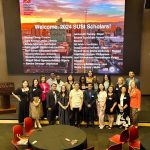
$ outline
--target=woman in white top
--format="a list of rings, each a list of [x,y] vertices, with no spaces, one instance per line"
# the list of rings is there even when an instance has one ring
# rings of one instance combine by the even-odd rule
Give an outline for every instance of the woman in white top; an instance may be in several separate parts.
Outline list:
[[[106,91],[104,89],[104,85],[101,83],[100,82],[98,91],[97,96],[97,108],[99,120],[99,128],[102,129],[103,129],[104,125],[105,127],[104,121],[104,117],[106,105],[106,101],[107,95]]]
[[[111,85],[111,78],[109,74],[105,74],[103,77],[103,81],[102,82],[104,86],[105,91],[107,91],[109,86]]]
[[[120,96],[119,94],[117,99],[118,103],[117,101],[118,109],[118,113],[116,123],[119,127],[120,125],[120,128],[124,127],[127,128],[130,124],[130,120],[129,116],[130,112],[130,98],[128,92],[127,94],[127,90],[126,86],[122,86]]]

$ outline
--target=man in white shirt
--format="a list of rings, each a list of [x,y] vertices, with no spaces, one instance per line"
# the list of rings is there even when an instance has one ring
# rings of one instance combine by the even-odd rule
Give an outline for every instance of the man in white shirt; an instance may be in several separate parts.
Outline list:
[[[80,112],[82,108],[83,102],[83,93],[79,88],[79,83],[75,83],[75,86],[73,90],[72,89],[69,96],[70,108],[72,112],[71,124],[77,126],[79,126],[80,122]]]
[[[64,86],[64,82],[61,80],[60,75],[57,75],[56,77],[56,81],[54,82],[57,86],[57,91],[61,92],[61,88],[63,84]]]
[[[56,78],[55,73],[51,73],[50,76],[50,78],[46,81],[49,85],[50,89],[51,89],[52,84],[56,82]]]

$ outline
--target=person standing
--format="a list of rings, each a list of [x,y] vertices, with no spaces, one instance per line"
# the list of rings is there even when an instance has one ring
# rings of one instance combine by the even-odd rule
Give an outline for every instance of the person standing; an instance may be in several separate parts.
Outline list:
[[[33,79],[33,84],[30,89],[31,93],[30,91],[30,110],[29,108],[30,112],[30,116],[33,120],[34,118],[34,127],[37,128],[37,127],[42,128],[42,127],[39,120],[40,120],[41,117],[43,117],[43,111],[41,99],[42,91],[41,87],[40,87],[38,79]]]
[[[108,122],[109,120],[108,125],[108,129],[111,129],[113,125],[114,121],[114,116],[116,113],[116,108],[117,102],[116,97],[113,86],[109,86],[107,94],[106,104],[106,108],[105,112],[108,116]]]
[[[57,86],[57,89],[56,90],[60,92],[61,90],[61,86],[65,84],[64,83],[61,79],[59,75],[56,76],[56,81],[54,82]]]
[[[62,84],[61,89],[58,102],[59,106],[59,118],[60,124],[67,124],[68,126],[69,122],[69,116],[68,112],[69,102],[69,94],[67,90],[66,89],[65,85],[63,85]]]
[[[89,69],[88,74],[86,78],[86,83],[93,83],[93,73],[91,69],[90,71]]]
[[[123,86],[127,86],[125,85],[125,81],[123,77],[118,77],[118,79],[117,83],[115,87],[115,92],[118,97],[121,93],[121,89]]]
[[[46,81],[49,85],[50,89],[52,85],[52,84],[56,82],[56,78],[55,73],[51,73],[50,76],[50,78]]]
[[[87,88],[86,77],[83,75],[81,75],[79,79],[79,82],[80,90],[84,92]],[[82,121],[80,122],[85,121],[85,106],[83,102],[81,113],[80,111],[80,121]]]
[[[29,105],[30,95],[29,84],[27,80],[23,80],[22,82],[22,86],[21,88],[17,88],[13,93],[12,91],[12,95],[18,100],[19,104],[18,120],[20,124],[23,124],[24,120],[24,118],[28,117],[29,115]]]
[[[95,74],[93,77],[93,87],[96,92],[98,89],[99,83],[97,79],[97,76]]]
[[[103,82],[102,82],[104,86],[104,90],[107,91],[109,86],[111,85],[111,79],[110,75],[106,74],[103,76]]]
[[[96,75],[94,75],[93,78],[93,88],[96,93],[99,87],[99,82]],[[97,121],[98,119],[97,108],[95,106],[94,111],[94,118],[96,119],[93,119]]]
[[[88,89],[84,91],[83,95],[83,99],[85,108],[85,115],[87,126],[87,127],[89,126],[89,122],[91,122],[92,126],[94,126],[94,112],[96,105],[96,100],[97,96],[95,90],[94,92],[92,83],[88,83]]]
[[[131,82],[134,81],[135,82],[138,89],[140,89],[140,81],[136,78],[135,77],[135,73],[133,71],[129,71],[129,76],[126,80],[126,84],[130,90],[131,84]]]
[[[46,76],[42,75],[41,77],[40,75],[40,84],[39,84],[42,90],[41,101],[42,99],[43,113],[43,118],[46,119],[47,117],[46,101],[46,96],[50,89],[49,85],[46,81]]]
[[[75,86],[73,90],[71,90],[69,97],[70,108],[72,112],[71,124],[77,126],[81,125],[80,124],[80,111],[82,110],[83,100],[83,93],[79,88],[79,83],[75,83]]]
[[[98,91],[97,96],[97,108],[99,120],[99,128],[102,129],[103,129],[105,125],[104,122],[104,117],[105,113],[106,103],[107,94],[105,90],[104,89],[104,85],[101,83],[100,82]]]
[[[130,126],[130,117],[129,119],[130,111],[130,98],[128,93],[127,90],[126,86],[122,86],[120,95],[118,95],[117,101],[118,109],[118,113],[117,117],[116,124],[121,127],[125,127],[125,129],[128,128],[129,124]]]
[[[84,75],[82,75],[81,77],[80,75],[79,82],[80,90],[82,90],[84,92],[87,88],[86,79]]]
[[[59,92],[56,90],[57,86],[54,82],[51,87],[51,89],[47,94],[47,117],[50,125],[51,123],[51,125],[55,124],[57,116],[58,116],[58,106]]]
[[[137,87],[135,81],[132,81],[130,85],[132,87],[129,89],[130,99],[130,110],[131,124],[137,126],[138,126],[138,120],[137,122],[138,117],[138,113],[141,109],[141,92]]]
[[[65,84],[66,87],[68,92],[70,92],[74,87],[74,77],[71,75],[70,74],[67,78],[67,82]]]

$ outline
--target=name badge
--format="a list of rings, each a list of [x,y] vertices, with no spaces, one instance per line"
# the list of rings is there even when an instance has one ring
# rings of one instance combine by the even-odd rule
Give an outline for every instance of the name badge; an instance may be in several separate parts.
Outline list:
[[[109,99],[112,100],[111,96]]]
[[[124,99],[127,99],[127,97],[124,97]]]
[[[115,89],[118,90],[118,88]]]

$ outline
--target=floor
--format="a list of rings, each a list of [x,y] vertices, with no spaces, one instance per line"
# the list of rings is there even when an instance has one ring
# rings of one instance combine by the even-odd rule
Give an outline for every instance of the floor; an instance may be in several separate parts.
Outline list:
[[[105,128],[102,130],[98,129],[98,127],[92,128],[93,127],[85,128],[84,125],[81,129],[86,132],[87,136],[88,146],[94,146],[95,150],[105,150],[108,146],[110,144],[108,140],[109,137],[117,133],[119,133],[123,130],[116,127],[112,128],[112,130],[109,130]],[[12,126],[17,123],[17,111],[16,113],[8,114],[0,114],[0,150],[12,150],[14,149],[11,144],[10,142],[12,138]],[[150,110],[150,96],[143,96],[142,99],[142,106],[141,111],[139,115],[139,138],[141,139],[148,133],[150,133],[150,116],[149,118]],[[16,105],[17,107],[17,102],[14,98],[11,102],[12,105]],[[123,150],[128,150],[128,145],[126,144],[123,146]],[[147,138],[147,143],[150,143],[150,138]],[[42,122],[43,124],[47,124],[48,123]]]

